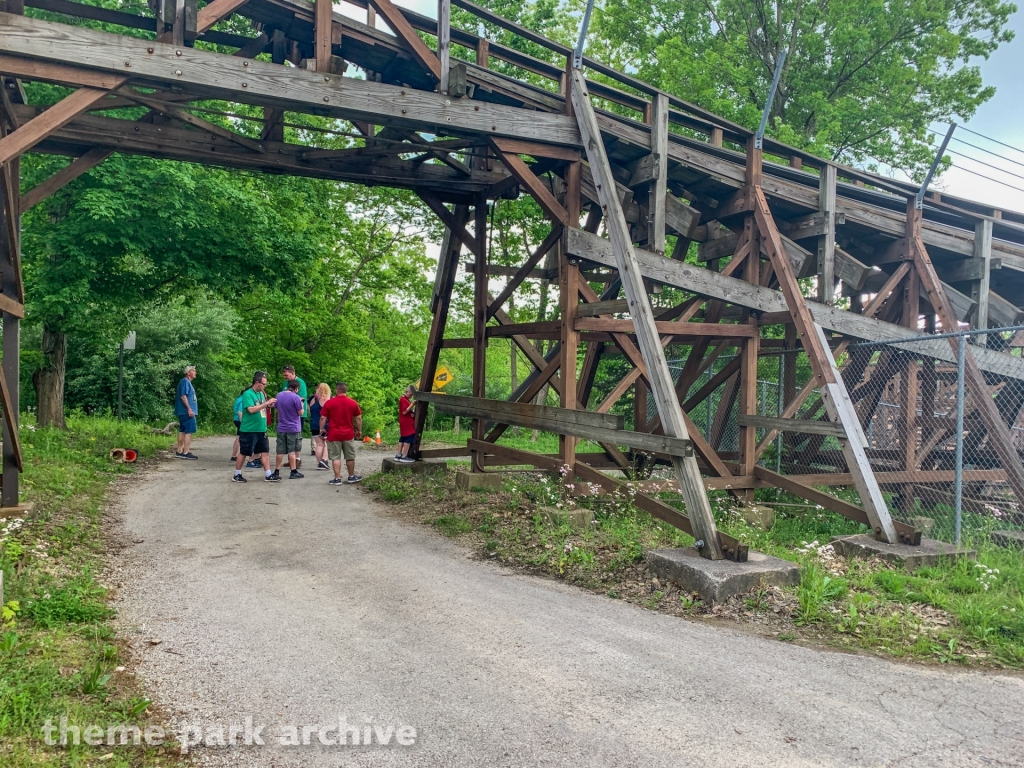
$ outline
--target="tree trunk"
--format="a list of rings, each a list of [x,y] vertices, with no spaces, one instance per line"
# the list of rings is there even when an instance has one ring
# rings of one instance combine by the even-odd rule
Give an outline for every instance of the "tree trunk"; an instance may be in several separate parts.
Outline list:
[[[63,331],[56,330],[44,323],[42,339],[42,351],[44,359],[44,365],[33,372],[32,379],[37,401],[37,422],[39,426],[52,426],[62,429],[66,428],[64,413],[64,390],[66,369],[67,337]]]

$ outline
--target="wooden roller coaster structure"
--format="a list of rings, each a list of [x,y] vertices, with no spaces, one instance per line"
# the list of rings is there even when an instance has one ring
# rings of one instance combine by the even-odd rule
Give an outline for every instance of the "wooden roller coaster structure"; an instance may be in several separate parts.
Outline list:
[[[24,310],[18,216],[116,152],[414,190],[446,226],[432,300],[422,382],[432,382],[444,348],[473,350],[472,398],[423,393],[423,399],[474,420],[465,448],[419,450],[419,456],[471,455],[474,472],[505,464],[557,469],[612,490],[621,482],[602,470],[630,469],[640,456],[672,467],[686,513],[642,493],[635,503],[695,537],[705,558],[745,560],[746,547],[716,528],[707,493],[718,488],[749,502],[755,488],[779,487],[869,526],[881,542],[918,543],[920,532],[894,519],[887,504],[913,502],[917,486],[952,481],[952,473],[927,469],[929,424],[916,424],[920,387],[934,388],[934,370],[913,355],[950,363],[956,352],[946,339],[921,339],[921,330],[1007,326],[1019,321],[1024,275],[1024,216],[933,192],[918,207],[915,187],[815,157],[740,126],[587,57],[574,66],[572,50],[464,0],[442,0],[434,20],[381,0],[351,0],[367,9],[366,23],[335,13],[329,0],[214,0],[201,8],[192,0],[153,0],[153,15],[139,15],[63,0],[0,1],[0,216],[0,309],[3,313],[3,506],[18,504],[18,333]],[[1022,388],[993,389],[1008,381],[1024,381],[1024,360],[1001,350],[972,344],[965,374],[976,412],[970,421],[999,460],[986,477],[1024,499],[1024,467],[1009,435],[1024,406]],[[514,270],[488,263],[488,210],[494,200],[531,194],[551,222],[550,235]],[[879,398],[863,397],[866,386],[877,390],[899,376],[902,442],[896,467],[879,470],[864,429]],[[486,348],[494,338],[509,340],[534,368],[507,401],[487,399]],[[351,149],[323,149],[284,140],[290,112],[348,121],[360,138]],[[517,324],[502,308],[525,280],[558,281],[558,319]],[[464,340],[445,336],[462,251],[472,255],[473,336]],[[811,435],[810,472],[768,470],[761,459],[780,433]],[[777,418],[757,414],[758,359],[781,353],[785,408]],[[450,6],[539,47],[547,61],[450,25]],[[70,165],[22,194],[18,158],[29,150],[71,156]],[[557,456],[519,451],[497,443],[510,425],[560,434]],[[897,362],[885,368],[846,350],[856,341],[901,340]],[[594,402],[595,378],[602,360],[616,355],[631,368],[599,402]],[[75,90],[45,109],[27,102],[23,81],[55,83]],[[232,113],[234,129],[209,121],[208,100],[262,107],[262,118]],[[717,392],[715,422],[702,433],[689,414]],[[252,20],[253,37],[213,29],[233,13]],[[632,430],[609,411],[629,392],[633,398]],[[823,485],[853,485],[860,506],[823,492]],[[722,448],[723,424],[738,425],[736,449]],[[805,355],[813,376],[798,389],[796,359]],[[685,362],[674,376],[665,349],[685,349]],[[668,307],[653,299],[666,285],[682,299]],[[535,403],[547,386],[559,394],[558,408]],[[806,298],[799,280],[816,275],[817,296]],[[123,34],[92,30],[81,19],[119,26]],[[794,418],[818,398],[821,418]],[[495,297],[488,284],[492,274],[507,278]],[[576,452],[580,439],[600,445],[600,452]],[[700,264],[683,261],[694,242]],[[417,434],[425,427],[426,409],[417,412]],[[726,350],[735,353],[726,365],[714,365]],[[831,438],[841,449],[821,450]]]

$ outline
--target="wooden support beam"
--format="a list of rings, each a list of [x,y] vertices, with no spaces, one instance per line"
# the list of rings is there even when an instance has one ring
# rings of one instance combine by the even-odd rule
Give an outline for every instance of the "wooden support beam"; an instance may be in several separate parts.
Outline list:
[[[472,387],[473,397],[486,398],[486,389],[487,311],[489,303],[488,280],[486,269],[486,252],[487,240],[486,236],[488,204],[486,198],[478,197],[474,207],[476,254],[476,269],[474,273],[473,331],[474,338]],[[483,440],[486,430],[486,416],[474,418],[472,432],[474,439]],[[482,456],[474,452],[472,464],[473,471],[483,471]]]
[[[755,215],[761,236],[765,239],[773,266],[814,373],[814,377],[831,421],[844,427],[849,438],[843,442],[843,454],[856,481],[855,485],[876,536],[889,543],[897,543],[896,532],[883,495],[875,479],[865,451],[867,441],[821,327],[815,320],[802,294],[785,252],[766,199],[760,187],[754,187]]]
[[[647,378],[654,396],[666,435],[677,440],[689,441],[689,434],[678,402],[653,314],[629,235],[629,231],[616,190],[614,178],[582,72],[573,69],[570,78],[570,93],[577,121],[608,229],[619,275],[628,300],[641,352],[648,365]],[[697,535],[703,543],[699,553],[710,559],[722,559],[724,554],[707,496],[702,486],[696,456],[673,455],[673,464]]]
[[[75,179],[86,173],[112,155],[114,151],[104,148],[94,148],[74,160],[64,168],[38,184],[21,196],[20,208],[22,212],[26,211],[62,188]]]
[[[451,67],[450,58],[451,31],[450,20],[450,0],[438,0],[437,27],[437,57],[440,63],[440,71],[438,87],[438,93],[449,94],[449,80]]]
[[[651,157],[655,158],[656,171],[648,192],[647,249],[658,255],[665,255],[667,182],[668,170],[668,116],[669,106],[667,94],[659,93],[652,98],[651,130]]]
[[[575,328],[580,292],[579,287],[581,281],[577,259],[568,257],[560,242],[558,246],[561,323],[561,367],[563,386],[560,394],[562,409],[578,409],[577,395],[577,374],[580,334]],[[574,161],[567,167],[564,175],[565,189],[564,199],[567,219],[578,225],[581,212],[581,161]],[[569,435],[561,435],[559,450],[563,463],[571,469],[576,465],[576,437]],[[609,444],[606,450],[612,457],[625,459],[615,445]]]
[[[152,99],[127,90],[122,92],[123,96],[155,111],[159,112],[188,125],[201,129],[232,142],[250,151],[262,154],[266,149],[257,141],[240,135],[226,128],[210,122],[190,113],[183,107]]]
[[[641,249],[633,249],[643,276],[708,298],[717,299],[761,313],[788,312],[786,298],[781,291],[751,285],[729,276],[674,260],[657,257]],[[900,341],[899,348],[929,355],[945,362],[954,362],[956,358],[943,340],[921,340],[919,334],[895,324],[812,302],[809,306],[813,318],[823,327],[843,335],[870,341]],[[567,250],[583,259],[614,268],[616,261],[609,240],[570,228],[567,237]],[[1024,380],[1024,361],[1002,353],[976,347],[974,354],[980,368],[996,374]]]
[[[488,319],[494,316],[495,312],[502,307],[508,299],[525,279],[531,275],[537,265],[560,240],[563,232],[562,227],[553,225],[548,235],[536,250],[529,257],[523,266],[518,269],[500,293],[488,307]]]
[[[984,330],[989,327],[989,314],[991,283],[991,270],[993,266],[992,252],[993,222],[987,218],[978,221],[975,228],[974,242],[974,258],[981,262],[981,273],[978,279],[971,285],[971,299],[976,302],[971,324],[974,329]],[[987,346],[987,335],[978,335],[970,338],[972,342],[979,346]]]
[[[497,421],[506,418],[518,418],[532,420],[529,424],[519,425],[533,427],[534,423],[553,423],[564,424],[573,428],[577,427],[612,432],[625,431],[624,416],[618,415],[602,414],[579,409],[547,406],[532,403],[449,395],[442,393],[421,393],[422,397],[418,396],[423,402],[433,403],[435,407],[442,412],[456,415],[471,416],[476,413],[489,412],[488,418]]]
[[[835,224],[837,182],[836,165],[826,163],[821,170],[819,182],[818,208],[823,220],[823,234],[818,237],[817,246],[818,302],[829,305],[833,304],[836,278],[835,269],[835,251],[836,247]]]
[[[740,414],[737,421],[741,426],[767,429],[776,431],[823,435],[846,439],[846,431],[841,425],[828,422],[799,419]]]
[[[107,95],[107,91],[84,86],[47,109],[37,117],[0,139],[0,164],[6,163],[27,151],[95,104]]]
[[[441,65],[440,61],[433,51],[428,48],[399,9],[389,0],[369,0],[369,4],[379,13],[416,60],[435,80],[440,81],[441,77]]]
[[[197,22],[197,31],[201,33],[205,32],[220,21],[226,18],[246,3],[248,0],[213,0],[198,11]]]
[[[578,226],[578,220],[572,224],[565,209],[556,199],[543,180],[536,176],[527,164],[516,154],[503,151],[496,142],[491,142],[492,147],[500,160],[506,168],[527,190],[535,199],[548,216],[564,226]]]
[[[676,339],[703,338],[718,339],[726,338],[737,339],[747,339],[754,338],[758,332],[757,326],[719,323],[669,322],[655,322],[655,328],[660,335],[670,336]],[[575,322],[575,330],[612,333],[633,334],[637,331],[633,320],[610,319],[580,316]]]
[[[435,194],[422,190],[416,190],[420,197],[463,244],[468,249],[473,253],[479,268],[486,279],[486,262],[478,239],[468,233],[464,225],[459,223],[439,198]]]
[[[989,444],[999,458],[1002,468],[1007,472],[1007,479],[1019,502],[1024,502],[1024,469],[1008,427],[999,411],[975,357],[982,349],[969,344],[965,356],[965,374],[968,390],[984,422],[989,434]],[[958,325],[951,305],[943,290],[923,243],[919,237],[913,237],[912,248],[915,267],[923,288],[933,309],[938,316],[944,330],[956,329]],[[949,342],[955,351],[958,342],[957,338],[950,338]]]
[[[331,69],[333,18],[333,0],[314,0],[315,9],[314,20],[314,58],[317,72],[328,73]]]

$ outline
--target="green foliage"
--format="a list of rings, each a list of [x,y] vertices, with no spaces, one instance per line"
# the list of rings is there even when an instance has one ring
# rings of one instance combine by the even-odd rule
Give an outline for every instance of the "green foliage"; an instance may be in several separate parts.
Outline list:
[[[465,517],[455,514],[439,516],[432,521],[432,525],[436,528],[444,535],[451,538],[467,533],[473,529],[472,525]]]
[[[1014,35],[1006,26],[1017,6],[998,0],[943,0],[931,3],[872,0],[789,0],[769,5],[760,0],[718,0],[697,4],[674,0],[610,0],[597,10],[589,48],[600,58],[707,109],[753,129],[758,124],[780,49],[789,48],[778,92],[772,107],[770,135],[820,155],[859,163],[875,158],[921,177],[932,157],[930,122],[969,118],[995,91],[983,84],[973,57],[986,57]]]
[[[96,585],[91,574],[87,573],[78,579],[67,584],[54,588],[35,598],[30,598],[25,602],[24,617],[32,619],[40,628],[55,628],[71,623],[89,623],[99,621],[109,617],[112,613],[104,601],[105,591]]]

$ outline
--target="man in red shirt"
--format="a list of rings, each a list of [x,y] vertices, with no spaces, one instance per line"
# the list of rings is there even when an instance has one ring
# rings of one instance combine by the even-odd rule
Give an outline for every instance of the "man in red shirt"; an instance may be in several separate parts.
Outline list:
[[[399,404],[399,421],[400,437],[398,451],[395,458],[400,463],[414,463],[414,460],[408,457],[408,453],[415,438],[415,404],[412,402],[416,392],[415,386],[409,385],[400,399]]]
[[[363,478],[355,473],[355,459],[356,441],[362,437],[362,413],[358,403],[347,396],[347,384],[340,382],[336,384],[336,396],[330,399],[321,407],[320,426],[320,434],[327,440],[328,457],[332,462],[334,477],[328,484],[337,485],[345,483],[352,484],[360,482]],[[347,482],[341,479],[341,462],[343,455],[346,462],[348,473]]]

